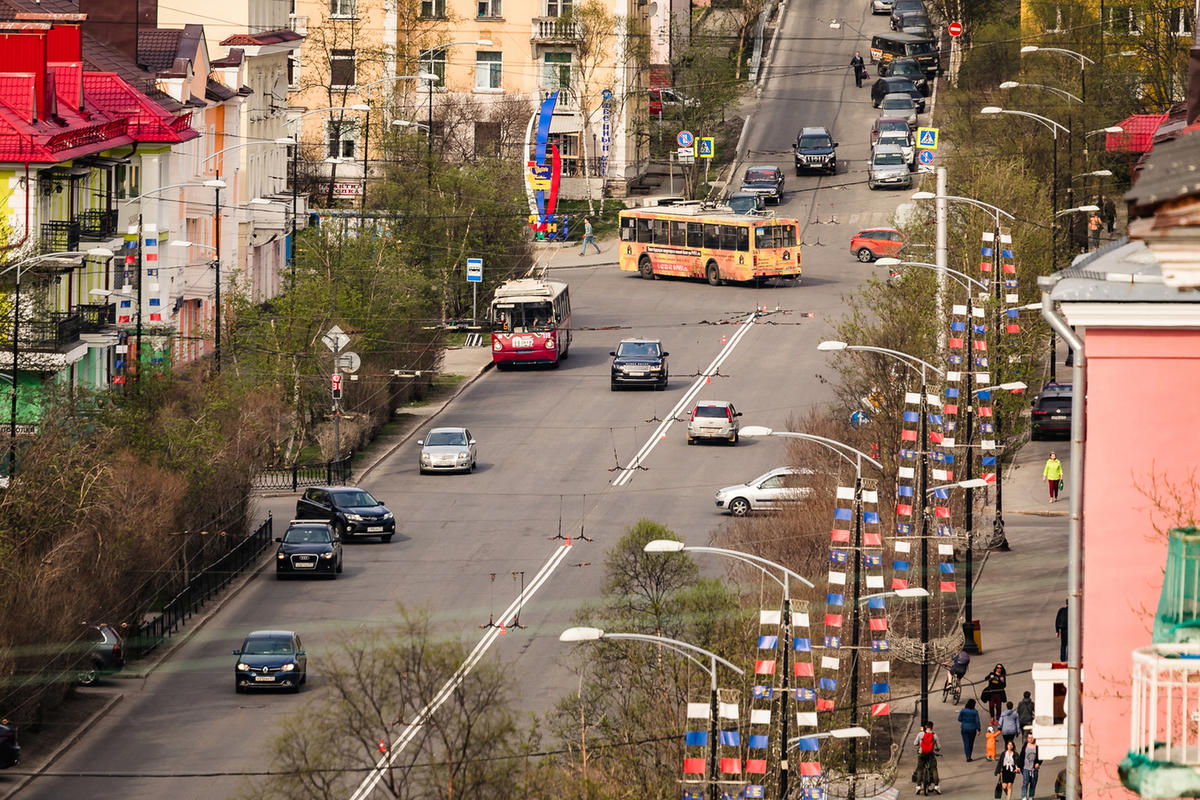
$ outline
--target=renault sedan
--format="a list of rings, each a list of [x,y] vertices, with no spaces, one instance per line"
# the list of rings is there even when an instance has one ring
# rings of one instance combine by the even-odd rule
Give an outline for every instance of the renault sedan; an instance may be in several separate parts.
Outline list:
[[[240,693],[250,689],[283,689],[296,693],[306,681],[307,658],[299,636],[294,631],[278,630],[262,630],[250,633],[239,649],[232,651],[238,657],[235,667],[235,691]]]

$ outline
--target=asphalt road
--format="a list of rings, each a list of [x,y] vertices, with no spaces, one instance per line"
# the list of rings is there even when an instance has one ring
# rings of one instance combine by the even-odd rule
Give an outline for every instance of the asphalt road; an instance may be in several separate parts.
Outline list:
[[[666,524],[691,543],[705,543],[724,520],[712,506],[713,489],[753,477],[783,462],[781,441],[744,439],[738,446],[685,446],[683,424],[660,425],[719,353],[757,306],[773,310],[743,333],[695,398],[731,400],[743,413],[742,423],[783,428],[789,416],[827,400],[830,392],[814,376],[829,372],[827,359],[814,348],[842,311],[842,298],[875,268],[855,262],[847,249],[850,235],[862,226],[885,223],[906,195],[867,191],[863,169],[873,117],[868,86],[856,90],[847,64],[855,49],[866,51],[870,32],[886,28],[886,17],[871,18],[865,1],[854,18],[829,25],[846,7],[827,0],[789,10],[771,73],[750,129],[749,162],[780,165],[788,176],[781,214],[802,219],[803,284],[752,288],[666,280],[645,281],[611,266],[564,268],[554,274],[570,283],[577,333],[569,360],[556,371],[488,372],[447,408],[438,423],[468,425],[479,442],[479,469],[473,476],[417,475],[415,444],[400,451],[371,474],[366,486],[388,502],[402,522],[393,543],[347,545],[345,573],[335,582],[277,582],[269,572],[257,577],[158,671],[143,682],[121,682],[127,698],[22,794],[21,798],[232,798],[243,784],[239,772],[267,768],[266,752],[279,720],[322,689],[322,655],[332,640],[357,626],[394,620],[397,604],[429,609],[439,630],[474,644],[483,635],[495,641],[485,657],[503,662],[519,708],[541,712],[576,683],[563,665],[558,633],[571,624],[578,606],[600,594],[605,549],[641,516]],[[310,680],[302,695],[235,695],[232,685],[233,650],[246,631],[265,627],[298,629],[309,652]],[[671,384],[666,392],[609,392],[607,354],[620,337],[661,336],[670,352]],[[789,147],[799,126],[827,124],[839,141],[839,175],[794,177]],[[520,613],[520,625],[503,636],[482,628],[517,596],[521,570],[530,584],[551,558],[557,562]],[[282,522],[290,517],[292,498],[263,502]],[[576,541],[564,556],[556,533],[576,535],[582,528],[594,542]],[[653,443],[629,478],[620,468]],[[183,777],[189,773],[227,773],[219,776]]]

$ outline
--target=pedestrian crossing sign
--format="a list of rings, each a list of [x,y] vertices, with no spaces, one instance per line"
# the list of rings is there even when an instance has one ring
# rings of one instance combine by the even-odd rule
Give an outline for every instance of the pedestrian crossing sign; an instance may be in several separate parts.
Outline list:
[[[939,129],[930,127],[922,127],[917,129],[917,147],[920,148],[934,150],[938,148]]]

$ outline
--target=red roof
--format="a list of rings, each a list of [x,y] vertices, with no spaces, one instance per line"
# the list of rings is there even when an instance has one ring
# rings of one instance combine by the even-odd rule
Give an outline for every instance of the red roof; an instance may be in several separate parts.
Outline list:
[[[83,76],[83,87],[85,102],[94,106],[108,117],[129,119],[129,135],[137,142],[174,143],[188,141],[201,135],[190,127],[190,114],[175,116],[167,112],[128,83],[115,73],[85,72]]]
[[[1121,121],[1117,124],[1124,129],[1124,133],[1112,133],[1106,134],[1106,150],[1111,151],[1145,152],[1151,149],[1154,135],[1161,124],[1169,118],[1167,113],[1160,114],[1135,114]]]
[[[303,40],[303,36],[289,29],[282,29],[273,31],[254,34],[235,34],[220,42],[220,46],[226,47],[231,46],[248,46],[277,44]]]

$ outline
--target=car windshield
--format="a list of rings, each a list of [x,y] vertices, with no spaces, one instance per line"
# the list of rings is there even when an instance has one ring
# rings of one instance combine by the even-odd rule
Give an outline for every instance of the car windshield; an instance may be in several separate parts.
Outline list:
[[[757,195],[752,196],[748,195],[729,198],[728,204],[735,212],[744,213],[757,210],[759,207],[759,200]]]
[[[244,644],[242,650],[242,655],[290,655],[294,652],[291,639],[283,637],[258,637],[247,639]]]
[[[878,143],[883,144],[899,146],[908,146],[909,143],[907,135],[903,133],[889,131],[880,135]]]
[[[329,531],[324,527],[309,526],[311,527],[302,527],[292,528],[287,531],[283,538],[284,543],[291,544],[305,544],[328,543],[332,540]]]
[[[911,55],[924,55],[934,53],[934,47],[932,42],[918,42],[916,43],[910,43],[906,45],[906,54]]]
[[[715,417],[728,418],[728,409],[723,406],[697,406],[694,413],[696,417]]]
[[[341,508],[353,508],[374,506],[379,504],[377,500],[369,493],[364,490],[352,490],[332,493],[332,498],[335,505]]]
[[[660,350],[658,343],[654,342],[622,342],[619,346],[617,352],[618,357],[639,357],[656,358],[659,356]]]
[[[467,443],[467,439],[463,431],[437,431],[431,433],[425,438],[425,446],[465,446]]]
[[[798,146],[801,149],[828,148],[833,145],[829,137],[825,135],[807,135],[801,137]]]
[[[497,329],[505,333],[524,333],[530,331],[546,331],[553,330],[555,323],[551,303],[540,301],[532,302],[498,302],[493,305],[494,321]]]
[[[901,153],[877,153],[873,160],[873,164],[877,166],[897,166],[906,164]]]
[[[1044,398],[1039,402],[1039,407],[1044,410],[1051,411],[1069,411],[1071,407],[1072,402],[1070,398]]]
[[[888,120],[880,124],[880,130],[881,134],[891,131],[907,132],[908,128],[908,124],[903,120]]]
[[[914,104],[911,98],[888,98],[883,101],[882,107],[889,110],[912,109]]]
[[[744,182],[774,182],[776,179],[776,172],[773,170],[761,169],[748,169],[745,175]]]

